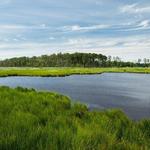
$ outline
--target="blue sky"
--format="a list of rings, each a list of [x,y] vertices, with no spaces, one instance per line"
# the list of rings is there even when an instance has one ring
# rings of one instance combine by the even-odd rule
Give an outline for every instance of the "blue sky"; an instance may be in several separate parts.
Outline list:
[[[0,57],[1,59],[13,57],[25,56],[29,56],[62,52],[92,52],[101,53],[107,55],[118,56],[125,60],[134,60],[145,57],[150,58],[150,0],[86,0],[14,0],[0,0]]]

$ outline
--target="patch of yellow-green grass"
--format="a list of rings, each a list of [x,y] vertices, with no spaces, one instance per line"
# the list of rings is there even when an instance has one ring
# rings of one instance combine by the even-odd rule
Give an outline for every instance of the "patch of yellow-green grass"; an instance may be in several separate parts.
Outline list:
[[[12,76],[66,76],[76,74],[93,74],[110,73],[108,72],[115,73],[150,73],[150,68],[138,68],[134,67],[132,68],[128,67],[124,68],[77,68],[66,67],[62,68],[1,68],[0,71],[0,75],[1,77]]]

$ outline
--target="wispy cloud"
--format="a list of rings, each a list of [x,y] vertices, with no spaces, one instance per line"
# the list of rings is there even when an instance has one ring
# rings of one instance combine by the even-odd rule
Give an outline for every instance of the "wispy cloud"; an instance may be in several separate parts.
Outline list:
[[[148,20],[143,20],[142,23],[141,21],[139,25],[140,27],[145,29],[150,28],[150,21]]]
[[[141,6],[137,4],[139,3],[133,3],[135,4],[126,5],[120,8],[121,12],[126,13],[134,13],[132,14],[141,13],[150,13],[150,6]]]
[[[4,29],[8,30],[7,29],[11,30],[15,29],[15,30],[19,29],[17,30],[22,29],[42,29],[51,28],[45,25],[47,24],[33,25],[25,25],[11,24],[0,24],[0,29],[3,30],[3,29],[6,30]]]
[[[121,25],[117,25],[119,26],[116,28],[116,31],[126,31],[124,32],[131,31],[140,31],[149,30],[150,28],[150,20],[143,20],[141,21],[135,22],[127,24],[123,25],[125,24]]]
[[[109,25],[105,25],[101,24],[99,25],[85,26],[76,25],[70,26],[64,26],[63,29],[65,31],[85,31],[83,32],[95,30],[107,29],[111,26]]]
[[[10,55],[10,53],[13,55],[9,57],[14,57],[16,54],[14,53],[12,54],[13,51],[15,50],[17,53],[17,56],[24,56],[22,55],[29,56],[46,54],[50,54],[56,52],[73,52],[79,50],[80,50],[80,52],[86,51],[87,52],[93,52],[102,53],[106,55],[117,55],[124,59],[127,55],[122,56],[122,54],[128,54],[128,56],[131,54],[133,58],[133,54],[140,53],[142,54],[138,57],[148,57],[149,48],[150,46],[150,42],[149,38],[142,36],[141,37],[135,36],[130,36],[132,37],[112,38],[85,38],[70,38],[54,43],[49,42],[45,43],[41,42],[42,43],[34,42],[21,42],[17,43],[12,41],[8,43],[0,43],[1,58],[2,57],[4,57],[4,54],[9,53]],[[5,57],[8,56],[7,54]]]
[[[104,48],[108,49],[106,48],[121,47],[133,47],[131,48],[137,47],[137,46],[141,48],[144,47],[149,47],[150,45],[150,40],[142,36],[143,37],[133,36],[132,37],[112,38],[84,38],[68,39],[68,42],[66,42],[67,45],[80,48],[80,47],[84,45],[86,49],[87,47],[89,48],[93,48],[91,47],[98,48]]]

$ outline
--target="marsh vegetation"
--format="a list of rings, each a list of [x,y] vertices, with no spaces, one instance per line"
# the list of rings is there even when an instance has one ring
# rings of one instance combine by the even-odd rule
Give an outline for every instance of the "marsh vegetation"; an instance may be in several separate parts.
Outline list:
[[[150,68],[139,67],[131,67],[113,68],[88,68],[70,67],[61,67],[43,68],[21,68],[13,67],[15,68],[8,67],[10,68],[1,68],[0,71],[0,77],[15,76],[43,76],[48,77],[67,76],[77,74],[93,74],[110,73],[108,72],[115,73],[150,73]]]
[[[133,150],[150,149],[150,120],[142,120],[138,122],[135,122],[127,118],[127,117],[122,111],[118,110],[109,110],[100,112],[94,111],[90,112],[86,106],[81,104],[72,104],[69,98],[65,96],[59,94],[47,92],[38,92],[33,89],[19,88],[13,89],[6,87],[0,87],[0,148],[3,150],[51,150],[51,149],[55,150],[60,149],[65,150],[69,149],[76,150],[106,149],[110,150],[117,149],[129,149]]]

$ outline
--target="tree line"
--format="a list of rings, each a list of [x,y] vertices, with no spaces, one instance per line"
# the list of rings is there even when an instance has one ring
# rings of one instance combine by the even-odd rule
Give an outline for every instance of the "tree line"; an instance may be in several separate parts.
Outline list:
[[[14,58],[2,60],[0,62],[0,67],[148,67],[150,66],[150,62],[149,59],[144,59],[143,63],[141,59],[139,59],[136,63],[130,62],[124,62],[118,57],[104,56],[106,55],[91,53],[75,53],[71,54],[67,53],[61,54],[63,53],[59,53],[57,54],[47,55],[28,57],[24,57]]]

